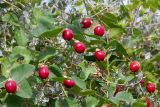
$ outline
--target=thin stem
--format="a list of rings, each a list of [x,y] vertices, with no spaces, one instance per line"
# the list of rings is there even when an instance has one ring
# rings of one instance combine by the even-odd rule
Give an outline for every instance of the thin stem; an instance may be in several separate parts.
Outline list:
[[[86,0],[83,0],[84,5],[87,13],[88,16],[89,14],[86,2],[84,1]]]
[[[96,16],[106,10],[108,7],[105,8],[91,16],[89,17],[93,17]]]
[[[62,90],[64,93],[67,98],[68,96],[63,86],[61,85]]]
[[[2,1],[16,8],[21,11],[22,11],[20,8],[13,4],[12,4],[9,2],[5,0]]]

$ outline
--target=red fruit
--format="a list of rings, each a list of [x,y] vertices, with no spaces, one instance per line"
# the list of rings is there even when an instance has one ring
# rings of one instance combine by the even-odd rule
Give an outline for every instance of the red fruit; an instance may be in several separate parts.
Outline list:
[[[42,65],[39,69],[38,73],[40,77],[40,78],[45,79],[49,76],[49,72],[48,68],[44,65]]]
[[[7,80],[5,83],[5,88],[8,93],[15,93],[17,88],[17,85],[15,81],[13,80]]]
[[[63,83],[63,85],[67,87],[68,88],[72,88],[75,84],[73,80],[64,80]]]
[[[103,36],[105,32],[105,30],[103,26],[96,26],[94,29],[94,34],[98,36]]]
[[[130,64],[130,69],[132,72],[136,72],[140,69],[140,65],[139,62],[135,61],[132,61]]]
[[[146,107],[150,107],[150,102],[146,97]]]
[[[81,42],[76,42],[74,45],[74,50],[78,53],[83,53],[85,50],[85,45]]]
[[[107,105],[104,107],[110,107],[109,104],[105,104]]]
[[[103,61],[105,58],[106,53],[105,52],[100,50],[101,51],[96,51],[94,55],[97,61]]]
[[[73,36],[73,34],[72,30],[68,29],[65,29],[63,32],[63,38],[64,40],[68,40],[68,41],[72,40]]]
[[[149,93],[153,93],[155,90],[155,85],[152,83],[147,83],[146,88],[146,89]]]
[[[120,85],[116,84],[116,89],[114,95],[115,97],[116,95],[119,91],[119,86]]]
[[[140,84],[143,85],[144,85],[145,80],[143,78],[141,81],[140,79]]]
[[[89,28],[90,27],[92,23],[91,24],[91,19],[90,18],[86,18],[80,23],[82,24],[82,28]]]

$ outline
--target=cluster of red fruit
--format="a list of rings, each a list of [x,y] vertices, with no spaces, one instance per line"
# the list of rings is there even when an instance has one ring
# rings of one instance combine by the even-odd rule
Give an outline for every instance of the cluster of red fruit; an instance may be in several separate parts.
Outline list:
[[[140,66],[139,62],[135,61],[132,61],[130,64],[130,70],[135,73],[136,72],[138,72],[140,68]],[[155,90],[155,85],[152,83],[150,82],[146,84],[146,89],[149,93],[153,93]],[[143,78],[140,82],[142,85],[144,83],[144,79]]]
[[[81,42],[76,42],[73,46],[74,50],[78,53],[80,53],[78,54],[84,53],[85,49],[85,44]],[[72,40],[72,39],[74,35],[72,30],[67,28],[63,31],[63,39],[68,41]],[[100,50],[99,50],[97,51],[96,51],[94,55],[97,61],[103,61],[105,58],[106,53],[104,51]],[[105,30],[103,26],[99,25],[97,25],[94,29],[94,34],[98,36],[103,36],[105,32]],[[91,26],[92,22],[90,18],[86,18],[81,22],[82,28],[89,28]]]
[[[5,88],[8,93],[12,93],[16,92],[17,86],[16,82],[14,80],[10,79],[5,83]],[[38,73],[40,78],[45,79],[49,76],[49,72],[48,68],[44,65],[42,65],[39,69]],[[85,47],[84,43],[80,42],[76,42],[73,47],[76,52],[80,54],[80,53],[84,53],[85,49]],[[68,29],[65,29],[63,32],[63,36],[64,40],[68,40],[68,41],[72,40],[74,34],[73,34],[72,30]],[[104,51],[98,50],[100,51],[96,51],[94,55],[97,61],[103,61],[105,58],[106,53]],[[94,34],[98,36],[103,36],[105,32],[105,30],[103,26],[102,26],[99,25],[94,28]],[[139,62],[135,61],[132,61],[130,64],[130,70],[135,73],[139,71],[140,67],[140,66]],[[92,23],[91,24],[91,20],[90,18],[86,18],[80,23],[82,24],[82,28],[88,28],[90,27]],[[63,81],[64,86],[66,86],[68,88],[72,88],[75,84],[73,80],[68,79]],[[152,83],[147,83],[146,88],[146,89],[149,93],[153,93],[155,90],[155,85]],[[114,95],[115,96],[119,91],[119,87],[117,83],[116,88]]]
[[[4,86],[7,92],[10,93],[15,93],[17,89],[17,85],[15,81],[13,79],[9,79],[5,82],[5,86]],[[41,79],[45,79],[48,78],[49,74],[49,69],[44,65],[43,65],[39,68],[38,73],[38,74]],[[70,80],[68,79],[63,81],[64,86],[67,86],[65,87],[70,88],[74,86],[75,84],[73,80]]]
[[[131,71],[135,73],[139,71],[140,67],[140,65],[138,61],[132,61],[129,66]],[[155,85],[152,83],[150,82],[146,84],[146,90],[150,93],[154,93],[155,89]],[[116,88],[114,94],[115,97],[116,95],[119,91],[119,86],[120,85],[116,84]],[[147,98],[146,101],[146,107],[150,107],[150,102]],[[144,84],[144,79],[142,79],[143,81]],[[139,82],[142,84],[142,81]],[[108,104],[105,106],[108,107]]]

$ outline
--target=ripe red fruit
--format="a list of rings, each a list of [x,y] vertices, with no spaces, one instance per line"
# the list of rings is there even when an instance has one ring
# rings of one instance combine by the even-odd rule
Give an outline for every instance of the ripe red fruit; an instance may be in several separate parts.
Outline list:
[[[63,38],[64,40],[68,40],[68,41],[72,40],[73,36],[73,34],[72,30],[68,29],[65,29],[63,32]]]
[[[143,85],[144,85],[145,80],[143,78],[141,81],[140,79],[140,84]]]
[[[63,83],[64,86],[68,88],[72,88],[75,84],[73,80],[64,80]]]
[[[140,69],[140,65],[138,61],[132,61],[130,64],[130,69],[132,72],[136,72]]]
[[[152,83],[147,83],[146,88],[146,89],[149,93],[153,93],[155,90],[155,85]]]
[[[146,107],[150,107],[150,102],[146,97]]]
[[[40,78],[45,79],[49,76],[49,72],[48,68],[44,65],[42,65],[39,69],[38,73],[40,77]]]
[[[106,53],[104,51],[98,50],[100,51],[96,51],[94,55],[97,61],[103,61],[105,58]]]
[[[74,47],[74,50],[78,53],[83,53],[85,50],[85,45],[81,42],[76,42],[73,47]]]
[[[15,81],[13,80],[7,80],[5,83],[5,88],[8,93],[15,93],[17,88],[17,85]]]
[[[114,95],[115,97],[116,95],[119,91],[119,86],[120,85],[116,84],[116,89]]]
[[[110,107],[109,104],[105,104],[107,105],[104,107]]]
[[[80,23],[82,24],[82,28],[89,28],[90,27],[92,23],[90,18],[86,18]]]
[[[103,26],[96,26],[94,29],[94,34],[98,36],[103,36],[105,32],[105,30]]]

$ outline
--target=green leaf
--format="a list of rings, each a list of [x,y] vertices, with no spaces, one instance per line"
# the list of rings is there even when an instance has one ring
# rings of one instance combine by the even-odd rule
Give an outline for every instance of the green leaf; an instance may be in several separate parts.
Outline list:
[[[16,95],[21,97],[24,98],[31,98],[32,96],[32,90],[30,85],[29,84],[27,80],[22,80],[19,84],[19,88],[17,92],[16,91]]]
[[[80,96],[85,96],[92,95],[96,93],[94,90],[87,89],[85,90],[81,90],[79,93]]]
[[[75,20],[71,23],[73,24],[68,25],[67,28],[71,29],[73,31],[74,35],[74,39],[78,40],[82,42],[85,42],[85,40],[84,36],[82,32],[83,32],[81,29],[81,28],[80,24],[78,20]]]
[[[55,107],[63,107],[65,104],[65,107],[70,107],[66,99],[59,99],[61,100],[56,100],[55,105]]]
[[[55,77],[51,79],[54,81],[62,82],[67,78],[62,77]]]
[[[38,37],[45,32],[49,31],[48,30],[46,27],[40,24],[38,24],[34,29],[33,27],[31,34],[36,37]]]
[[[55,29],[47,31],[41,34],[40,37],[45,38],[49,38],[58,36],[58,34],[64,29],[62,28],[55,28]]]
[[[151,62],[158,61],[160,60],[160,54],[158,54],[156,55],[147,61],[148,62],[153,63]]]
[[[15,95],[9,95],[6,100],[3,106],[4,107],[23,107],[24,102],[24,98],[23,100],[22,98]]]
[[[28,41],[27,34],[21,29],[16,29],[15,32],[14,36],[15,36],[16,41],[19,46],[26,46]]]
[[[91,61],[95,62],[96,60],[94,56],[92,55],[84,55],[84,57],[87,61]]]
[[[31,56],[32,56],[30,51],[26,48],[22,46],[18,46],[14,47],[12,51],[11,56],[16,57],[20,55],[24,57],[24,59],[25,63],[29,63],[32,58]]]
[[[4,82],[5,84],[6,78],[4,76],[0,75],[0,88],[4,87]]]
[[[44,14],[43,16],[39,17],[38,22],[47,28],[50,28],[53,23],[53,21],[52,17]]]
[[[116,40],[112,40],[112,42],[111,40],[107,46],[108,49],[108,47],[112,47],[116,48],[116,52],[118,55],[118,56],[122,57],[124,54],[125,57],[129,57],[128,53],[126,51],[122,45],[118,42]]]
[[[50,57],[54,56],[54,55],[56,51],[56,49],[52,47],[46,47],[45,49],[40,52],[38,58],[40,62],[43,61],[47,61]]]
[[[86,67],[85,63],[83,62],[81,63],[77,66],[81,67],[82,71],[81,75],[85,75],[84,76],[83,79],[86,80],[91,73],[95,73],[96,71],[96,67],[90,66]],[[82,74],[82,73],[83,73],[84,74]]]
[[[84,77],[85,81],[91,73],[96,73],[97,69],[96,71],[96,67],[91,66],[87,68],[85,69],[87,70],[83,71],[85,75],[85,79]]]
[[[118,92],[115,98],[120,101],[124,101],[129,103],[133,103],[135,100],[133,98],[132,94],[124,91],[120,91],[122,92]]]
[[[42,13],[39,8],[34,8],[33,11],[33,15],[36,20],[40,19],[38,18],[42,16]]]
[[[62,77],[62,71],[57,65],[53,64],[49,66],[50,71],[54,73],[57,77]]]
[[[107,42],[103,40],[90,40],[90,42],[85,44],[88,45],[94,45],[105,44]]]
[[[156,86],[156,89],[159,90],[160,90],[160,83],[158,82]]]
[[[132,42],[135,43],[139,43],[142,39],[142,35],[140,31],[136,28],[133,28],[132,31]]]
[[[9,23],[16,26],[19,26],[18,21],[18,19],[16,15],[12,13],[8,13],[3,16],[2,17],[2,21]]]
[[[100,37],[99,36],[88,34],[86,34],[84,35],[90,38],[98,39],[99,41]]]
[[[18,84],[23,80],[26,79],[32,75],[33,75],[34,72],[33,71],[35,70],[35,66],[28,64],[23,64],[21,65],[20,65],[16,67],[11,70],[11,78],[16,81],[17,85]]]
[[[125,31],[121,28],[111,28],[109,32],[109,36],[112,38],[117,38],[121,36],[124,32]]]
[[[82,3],[82,0],[78,0],[80,1],[76,1],[75,5],[78,6],[82,5],[83,1]]]
[[[73,79],[76,85],[82,89],[86,89],[86,85],[84,81],[78,77],[74,76],[72,76]]]
[[[147,3],[152,11],[152,12],[156,12],[158,5],[158,1],[160,0],[147,0]]]
[[[117,25],[118,21],[117,17],[113,14],[111,13],[107,13],[100,19],[108,26],[106,27],[113,28],[118,28],[122,26]]]
[[[94,97],[90,96],[87,96],[86,99],[86,104],[87,106],[85,107],[96,107],[96,105],[97,105],[99,101]]]
[[[69,106],[70,107],[79,107],[77,102],[76,99],[68,99],[70,98],[66,99]]]
[[[144,73],[145,73],[146,80],[149,81],[156,82],[156,78],[155,75],[152,74],[152,72],[145,71]]]
[[[81,35],[82,33],[81,26],[79,22],[79,20],[75,20],[71,23],[73,24],[68,25],[68,29],[69,27],[74,33],[74,35]]]
[[[140,100],[136,100],[132,105],[134,107],[146,107],[145,102]]]
[[[127,7],[124,5],[122,5],[120,6],[121,16],[119,17],[124,18],[125,17],[130,18],[130,17]]]
[[[133,28],[132,30],[132,34],[135,36],[139,36],[137,37],[141,36],[141,32],[136,28]]]

